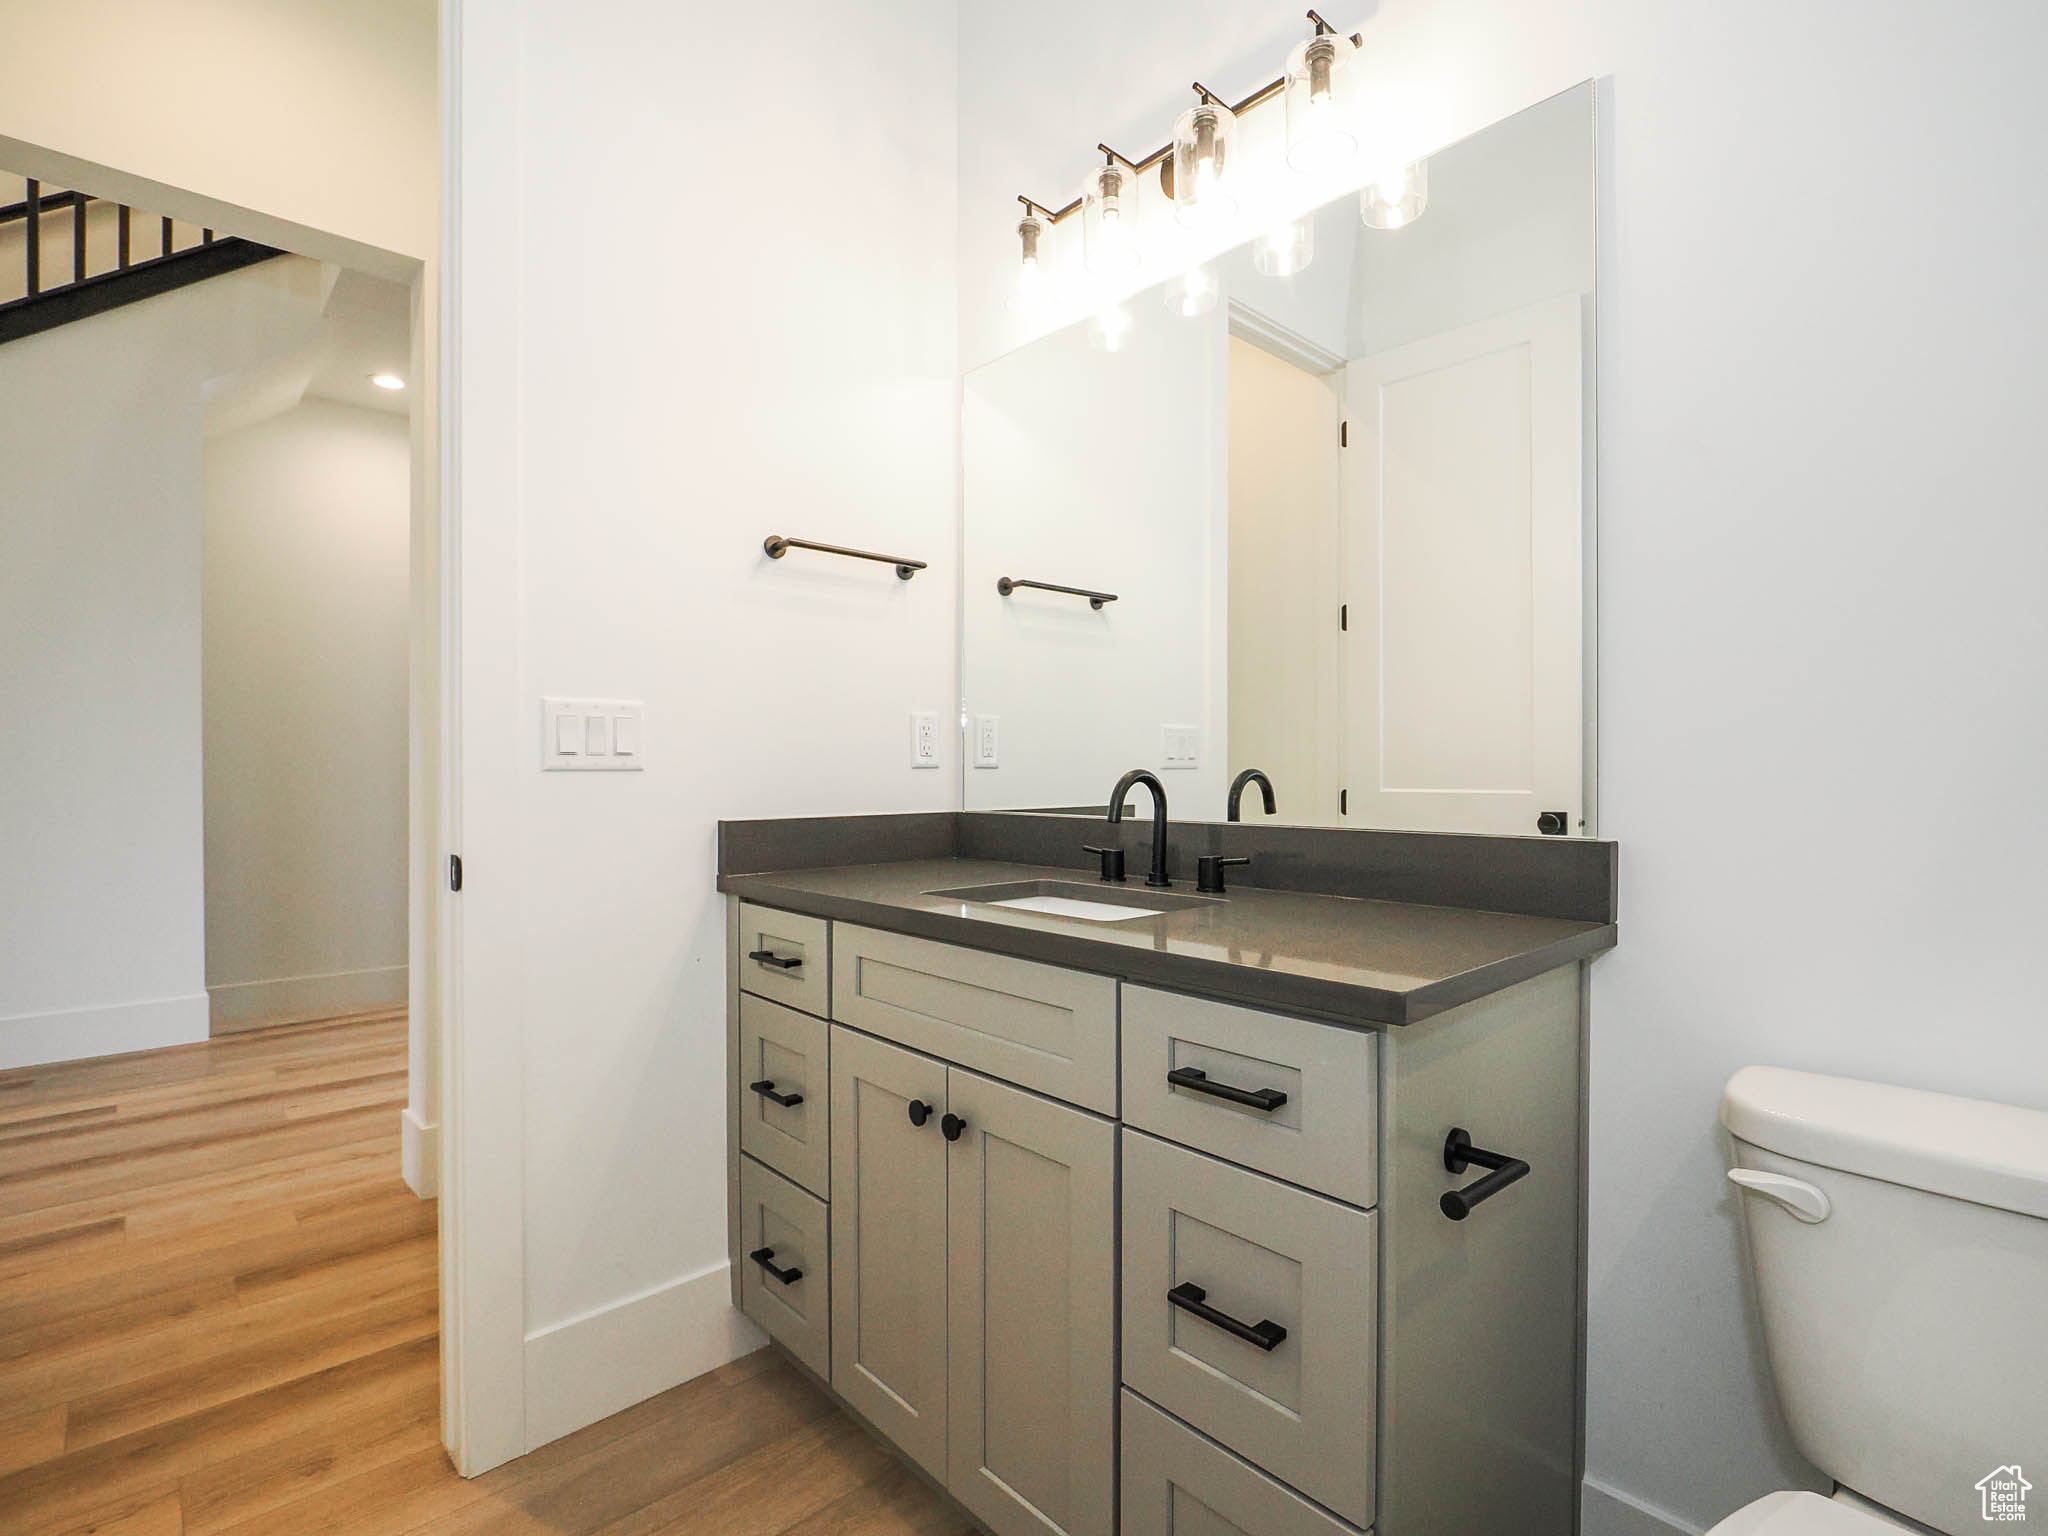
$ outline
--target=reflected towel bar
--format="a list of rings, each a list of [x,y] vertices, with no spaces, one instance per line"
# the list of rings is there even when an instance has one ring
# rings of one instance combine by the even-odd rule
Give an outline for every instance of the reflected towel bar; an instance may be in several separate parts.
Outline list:
[[[893,564],[898,578],[907,581],[918,571],[927,568],[927,562],[805,540],[772,535],[764,541],[763,549],[770,559],[781,559],[790,547],[883,563]]]
[[[1106,603],[1118,600],[1116,594],[1096,591],[1070,586],[1004,576],[997,581],[997,592],[1006,597],[1019,588],[1032,589],[1077,596],[1087,598],[1092,609],[1101,610]]]

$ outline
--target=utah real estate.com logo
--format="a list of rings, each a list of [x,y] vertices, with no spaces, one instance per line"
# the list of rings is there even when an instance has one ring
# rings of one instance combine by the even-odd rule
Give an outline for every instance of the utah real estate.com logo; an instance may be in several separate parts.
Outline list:
[[[2018,1523],[2027,1521],[2025,1502],[2032,1485],[2025,1479],[2018,1463],[1999,1467],[1974,1485],[1982,1497],[1982,1517],[1985,1522]]]

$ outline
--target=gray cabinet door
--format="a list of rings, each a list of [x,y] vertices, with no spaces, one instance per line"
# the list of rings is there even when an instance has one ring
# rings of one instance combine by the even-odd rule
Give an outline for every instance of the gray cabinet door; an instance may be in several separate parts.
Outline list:
[[[1214,1442],[1130,1392],[1123,1393],[1121,1472],[1122,1536],[1357,1536],[1354,1530]]]
[[[740,1055],[739,1090],[740,1140],[743,1150],[821,1197],[829,1196],[829,1121],[828,1025],[821,1020],[749,994],[740,998]]]
[[[1114,979],[842,923],[833,932],[832,1018],[976,1070],[1108,1114],[1116,1113],[1117,1049],[1116,983]]]
[[[1122,991],[1123,1121],[1132,1125],[1359,1206],[1377,1203],[1378,1039],[1377,1035],[1127,984]],[[1245,1104],[1245,1094],[1267,1095],[1267,1103]]]
[[[1373,1524],[1376,1396],[1376,1216],[1128,1130],[1123,1131],[1122,1257],[1123,1379],[1130,1387],[1360,1527]]]
[[[1115,1131],[1112,1123],[957,1068],[949,1072],[950,1129],[960,1132],[949,1151],[950,1303],[950,1491],[999,1536],[1108,1536],[1114,1527],[1115,1303]]]
[[[832,1384],[858,1412],[936,1478],[946,1476],[947,1366],[947,1149],[940,1123],[946,1108],[946,1068],[941,1064],[844,1029],[832,1029]],[[911,1120],[913,1103],[929,1106],[920,1126]]]
[[[739,928],[733,961],[742,989],[823,1018],[827,1014],[829,999],[829,925],[825,920],[742,902],[739,908]]]
[[[740,1173],[742,1220],[739,1239],[742,1310],[820,1376],[829,1374],[828,1208],[824,1202],[744,1154]]]

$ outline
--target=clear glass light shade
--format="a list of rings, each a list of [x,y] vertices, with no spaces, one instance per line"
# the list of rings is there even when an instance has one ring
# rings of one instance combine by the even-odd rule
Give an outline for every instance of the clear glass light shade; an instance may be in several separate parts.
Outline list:
[[[1209,313],[1215,308],[1220,297],[1221,285],[1214,267],[1210,265],[1201,265],[1177,275],[1163,286],[1162,293],[1164,303],[1169,312],[1187,318],[1193,318]]]
[[[1020,243],[1020,264],[1018,276],[1018,295],[1028,301],[1037,298],[1047,287],[1050,274],[1051,241],[1049,221],[1035,212],[1029,212],[1018,222],[1016,230]]]
[[[1098,311],[1091,320],[1089,331],[1091,342],[1100,350],[1111,353],[1123,352],[1131,341],[1134,325],[1133,316],[1127,307],[1121,304],[1111,304]]]
[[[1349,36],[1325,32],[1298,45],[1288,57],[1284,74],[1289,166],[1299,172],[1317,172],[1340,166],[1355,155],[1359,143],[1350,119],[1351,74],[1346,66],[1356,49]]]
[[[1219,103],[1206,102],[1183,113],[1176,123],[1173,157],[1173,195],[1178,220],[1185,226],[1197,227],[1236,209],[1226,182],[1230,144],[1236,120],[1230,110]]]
[[[1361,219],[1367,227],[1377,229],[1397,229],[1414,222],[1426,209],[1428,198],[1427,160],[1422,160],[1382,175],[1360,193]]]
[[[1081,190],[1084,263],[1089,270],[1101,272],[1127,270],[1138,266],[1140,252],[1136,226],[1138,215],[1138,178],[1125,166],[1113,162],[1093,169]]]
[[[1307,268],[1314,258],[1314,223],[1312,218],[1304,218],[1272,230],[1255,241],[1253,247],[1254,269],[1262,275],[1280,277],[1291,276]]]

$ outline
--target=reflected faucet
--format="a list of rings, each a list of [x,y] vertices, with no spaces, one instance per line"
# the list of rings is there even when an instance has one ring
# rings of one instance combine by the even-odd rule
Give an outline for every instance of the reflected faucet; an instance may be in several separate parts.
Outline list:
[[[1112,825],[1121,822],[1125,797],[1137,785],[1142,784],[1150,790],[1153,798],[1153,839],[1150,870],[1145,884],[1152,888],[1166,888],[1172,885],[1166,870],[1167,831],[1167,797],[1162,783],[1153,772],[1141,768],[1129,771],[1118,781],[1110,796],[1107,818]]]
[[[1240,822],[1240,802],[1243,790],[1250,783],[1257,783],[1261,789],[1265,813],[1269,816],[1276,814],[1276,803],[1273,785],[1264,771],[1257,768],[1247,768],[1239,773],[1230,786],[1227,805],[1227,821]]]

